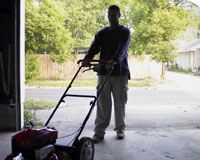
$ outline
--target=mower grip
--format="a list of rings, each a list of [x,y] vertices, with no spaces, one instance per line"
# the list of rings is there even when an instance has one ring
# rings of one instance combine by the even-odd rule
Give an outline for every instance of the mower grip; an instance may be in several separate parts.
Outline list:
[[[80,59],[82,60],[78,60],[77,63],[78,64],[84,62],[88,63],[92,62],[96,62],[104,64],[108,64],[108,61],[106,60],[101,59],[101,60],[85,59]]]

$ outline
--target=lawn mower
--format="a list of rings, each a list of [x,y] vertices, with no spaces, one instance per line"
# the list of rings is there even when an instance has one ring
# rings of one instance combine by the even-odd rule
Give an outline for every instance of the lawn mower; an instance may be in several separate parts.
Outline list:
[[[7,156],[5,160],[93,160],[94,156],[94,143],[90,137],[85,137],[79,138],[96,104],[98,98],[106,82],[112,71],[112,67],[108,71],[107,77],[101,87],[98,91],[96,96],[91,95],[87,95],[67,94],[68,90],[72,87],[72,84],[80,71],[82,67],[86,67],[81,64],[85,63],[89,64],[83,72],[90,70],[94,70],[92,71],[98,72],[101,67],[105,67],[107,63],[108,64],[106,60],[80,60],[76,63],[80,64],[78,70],[75,74],[70,83],[63,94],[44,126],[45,127],[39,127],[35,126],[31,121],[30,126],[26,127],[21,131],[12,137],[11,141],[12,147],[12,153]],[[56,140],[58,137],[58,131],[54,128],[47,126],[62,102],[64,102],[64,98],[69,96],[74,97],[78,97],[89,98],[94,99],[90,103],[90,108],[83,122],[80,127],[77,131],[75,136],[72,141],[71,145],[66,145],[56,144]]]

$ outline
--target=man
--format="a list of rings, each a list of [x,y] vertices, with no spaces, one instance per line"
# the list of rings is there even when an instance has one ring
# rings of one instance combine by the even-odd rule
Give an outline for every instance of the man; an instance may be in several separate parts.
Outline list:
[[[124,130],[125,132],[125,106],[127,101],[128,79],[130,78],[130,74],[128,64],[128,54],[127,52],[129,47],[130,39],[130,33],[129,29],[119,23],[119,19],[121,15],[119,6],[113,5],[108,8],[108,18],[110,25],[104,28],[97,32],[93,41],[84,59],[93,59],[94,56],[100,52],[100,58],[108,61],[106,68],[111,68],[112,65],[114,68],[103,89],[101,93],[97,102],[97,112],[96,116],[94,134],[93,138],[94,143],[98,143],[104,139],[105,130],[109,125],[111,117],[112,104],[111,93],[114,101],[115,121],[115,130],[117,134],[117,139],[124,139],[125,135]],[[107,74],[107,70],[102,68],[98,74],[98,81],[97,92],[100,87],[105,79]],[[88,64],[84,62],[83,66],[88,66]]]

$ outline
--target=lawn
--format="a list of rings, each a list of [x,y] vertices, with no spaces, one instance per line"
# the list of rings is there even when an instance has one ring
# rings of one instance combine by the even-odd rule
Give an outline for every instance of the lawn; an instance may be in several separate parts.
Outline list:
[[[61,81],[62,80],[56,81],[39,80],[35,80],[37,81],[33,81],[26,84],[27,86],[31,86],[46,87],[67,87],[69,85],[70,81],[71,80]],[[153,80],[149,79],[147,80],[129,80],[128,84],[130,88],[131,87],[140,87],[151,86],[154,82]],[[97,80],[80,80],[78,81],[74,81],[72,86],[77,87],[95,87],[97,84]]]

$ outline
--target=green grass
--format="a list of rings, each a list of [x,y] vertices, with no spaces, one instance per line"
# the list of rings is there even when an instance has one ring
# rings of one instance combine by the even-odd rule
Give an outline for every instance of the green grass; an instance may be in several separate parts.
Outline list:
[[[56,102],[47,100],[43,100],[31,99],[27,98],[25,101],[24,106],[24,124],[25,126],[29,125],[29,122],[32,121],[37,125],[43,125],[41,121],[36,118],[35,114],[35,110],[40,109],[45,109],[53,107],[58,103]]]
[[[136,80],[138,81],[134,80],[129,80],[128,84],[130,88],[131,87],[139,87],[152,86],[153,82],[152,80]]]
[[[168,68],[168,71],[178,72],[183,73],[191,73],[192,71],[192,69],[185,70],[181,68],[178,68],[173,66],[170,68]]]
[[[36,80],[38,81],[34,81],[27,83],[27,86],[33,86],[48,87],[66,87],[68,86],[70,82],[69,80],[63,81],[52,81],[40,80]],[[83,80],[81,81],[74,81],[72,85],[72,86],[77,87],[81,87],[86,86],[84,87],[96,86],[97,84],[97,80]]]
[[[40,80],[36,80],[38,81],[33,81],[28,83],[27,86],[31,86],[46,87],[67,87],[69,85],[70,81],[50,81]],[[153,84],[153,80],[129,80],[128,84],[130,88],[131,87],[138,87],[151,86]],[[95,87],[97,84],[97,80],[84,80],[80,81],[73,81],[75,82],[71,85],[74,87]]]
[[[27,98],[24,104],[25,107],[27,107],[32,110],[43,109],[45,109],[53,107],[58,103],[54,101],[44,100],[33,99]]]

